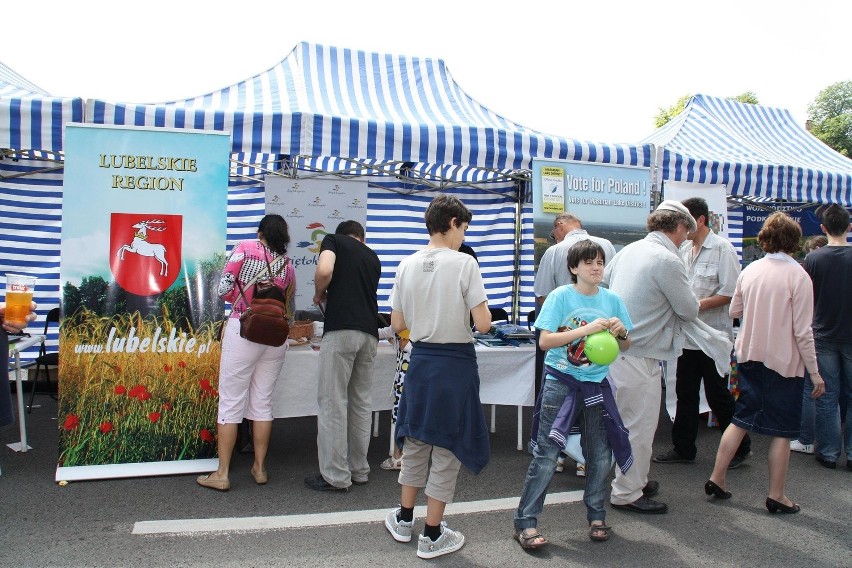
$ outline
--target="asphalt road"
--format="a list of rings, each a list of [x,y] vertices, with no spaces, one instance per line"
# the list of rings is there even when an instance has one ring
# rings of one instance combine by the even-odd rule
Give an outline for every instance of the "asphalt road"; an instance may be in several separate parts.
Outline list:
[[[515,449],[515,408],[499,407],[490,465],[477,477],[463,471],[456,490],[456,504],[473,512],[447,516],[449,525],[467,535],[462,551],[426,562],[415,557],[416,543],[401,544],[392,540],[382,525],[383,513],[398,504],[399,492],[395,474],[377,468],[388,449],[388,413],[382,413],[382,434],[371,443],[370,459],[375,466],[368,483],[345,494],[316,493],[303,486],[303,478],[316,472],[315,418],[276,420],[268,465],[269,485],[256,487],[250,475],[250,456],[235,455],[229,493],[220,493],[196,486],[193,475],[76,482],[61,487],[53,481],[58,448],[54,400],[41,394],[35,398],[42,406],[29,414],[30,442],[35,449],[24,454],[11,451],[5,444],[18,441],[17,426],[0,429],[0,567],[136,567],[397,566],[429,562],[444,566],[622,566],[793,567],[852,566],[852,473],[841,464],[833,471],[820,466],[811,456],[792,454],[787,493],[803,507],[798,515],[771,515],[765,510],[767,438],[754,436],[753,457],[729,476],[732,500],[714,503],[703,494],[703,484],[712,469],[719,433],[702,427],[699,437],[699,455],[694,464],[651,465],[651,477],[661,482],[660,500],[669,503],[669,514],[649,516],[609,509],[607,521],[613,528],[612,538],[604,544],[588,540],[583,502],[547,505],[538,526],[553,544],[535,553],[524,552],[512,539],[512,509],[516,504],[530,456]],[[302,519],[309,514],[328,514],[310,518],[317,526],[255,530],[227,529],[250,517],[259,523]],[[133,534],[138,521],[186,520],[187,531],[164,534]],[[583,490],[583,481],[568,468],[551,482],[551,494]],[[661,416],[654,453],[669,449],[670,422]],[[225,530],[194,532],[190,520],[221,519]]]

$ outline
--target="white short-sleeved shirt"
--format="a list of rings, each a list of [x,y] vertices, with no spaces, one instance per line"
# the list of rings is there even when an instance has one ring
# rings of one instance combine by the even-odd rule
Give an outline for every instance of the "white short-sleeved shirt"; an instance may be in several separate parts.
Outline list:
[[[478,264],[472,256],[446,248],[426,248],[402,260],[397,271],[392,298],[392,310],[402,312],[409,327],[409,338],[412,342],[445,343],[469,343],[473,341],[470,322],[470,310],[488,299],[485,290]]]
[[[692,254],[692,241],[685,241],[680,248],[680,255],[687,268],[691,289],[699,300],[716,295],[733,297],[737,280],[741,271],[740,264],[734,248],[730,242],[710,230],[696,258]],[[699,312],[698,319],[712,327],[728,334],[729,338],[733,339],[732,320],[729,314],[729,306],[725,305],[714,309]],[[699,349],[687,339],[685,347],[689,349]]]

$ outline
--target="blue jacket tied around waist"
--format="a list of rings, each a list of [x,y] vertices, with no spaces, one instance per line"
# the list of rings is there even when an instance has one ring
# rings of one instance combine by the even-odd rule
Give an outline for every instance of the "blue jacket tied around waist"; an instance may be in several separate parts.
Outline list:
[[[466,468],[477,474],[487,465],[490,455],[489,434],[480,400],[478,367],[473,344],[440,344],[417,342],[413,344],[410,362],[399,406],[396,430],[396,443],[401,448],[407,436],[425,443],[450,450]]]
[[[575,396],[583,396],[584,406],[604,405],[604,413],[606,433],[616,461],[622,473],[626,473],[633,463],[632,449],[628,438],[629,432],[623,424],[616,406],[614,395],[607,379],[599,383],[578,380],[549,366],[545,366],[545,372],[570,387],[570,388],[547,437],[564,450],[568,435],[577,418],[575,407]],[[541,406],[541,395],[538,396],[533,416],[530,446],[534,448],[537,444]]]

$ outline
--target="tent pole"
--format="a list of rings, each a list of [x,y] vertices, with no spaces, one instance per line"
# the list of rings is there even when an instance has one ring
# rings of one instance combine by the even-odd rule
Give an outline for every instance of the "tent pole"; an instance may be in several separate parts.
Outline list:
[[[517,191],[515,203],[516,212],[515,215],[515,236],[514,265],[512,285],[512,322],[517,326],[520,321],[520,264],[522,249],[523,238],[522,231],[523,225],[522,221],[523,205],[526,199],[528,182],[519,177],[516,181]]]

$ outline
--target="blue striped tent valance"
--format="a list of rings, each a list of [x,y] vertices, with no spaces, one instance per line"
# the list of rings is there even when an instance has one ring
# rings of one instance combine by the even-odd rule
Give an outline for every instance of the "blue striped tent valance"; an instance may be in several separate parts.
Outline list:
[[[452,164],[502,170],[529,168],[532,157],[648,166],[651,154],[648,145],[606,144],[577,141],[534,131],[511,121],[480,104],[461,89],[442,60],[376,53],[300,42],[288,56],[272,69],[229,87],[199,97],[156,104],[117,103],[100,100],[90,101],[89,117],[93,123],[231,131],[233,152],[336,157],[436,164]]]
[[[662,179],[695,183],[726,184],[731,195],[765,197],[817,203],[839,203],[848,207],[852,206],[852,161],[829,148],[796,123],[787,110],[743,103],[704,95],[695,95],[684,111],[669,123],[642,141],[658,147],[657,164],[661,167]]]
[[[84,118],[84,101],[80,98],[61,98],[52,96],[22,77],[0,62],[0,151],[13,150],[37,150],[58,152],[63,149],[64,125],[68,122],[82,122]]]

